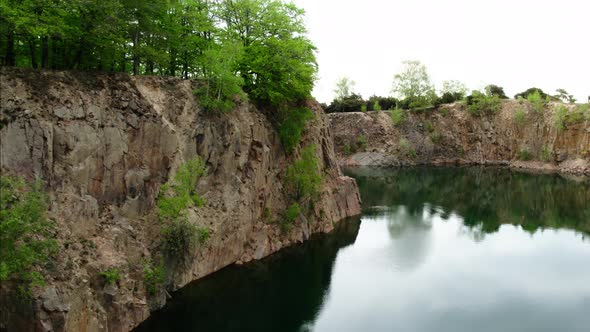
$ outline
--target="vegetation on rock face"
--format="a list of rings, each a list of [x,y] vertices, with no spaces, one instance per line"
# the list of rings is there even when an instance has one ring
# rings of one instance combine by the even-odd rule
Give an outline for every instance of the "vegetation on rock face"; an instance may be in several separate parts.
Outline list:
[[[307,122],[315,117],[313,112],[307,108],[303,107],[304,108],[288,109],[284,110],[284,114],[282,116],[278,128],[278,133],[284,148],[287,153],[292,153],[298,145],[305,128]]]
[[[42,182],[38,180],[32,183],[27,183],[22,177],[0,176],[0,282],[13,278],[20,280],[22,287],[22,291],[28,292],[29,288],[44,284],[44,278],[39,269],[49,262],[51,256],[56,252],[57,246],[53,232],[54,225],[47,217],[47,196],[42,189]]]
[[[143,267],[144,281],[148,294],[155,295],[160,288],[164,285],[166,274],[166,272],[163,264],[155,264],[152,262],[146,262]]]
[[[390,116],[394,125],[397,126],[401,124],[405,121],[406,115],[405,116],[405,111],[401,109],[396,109],[390,112]]]
[[[300,159],[296,160],[287,170],[285,180],[292,193],[294,198],[299,201],[317,196],[322,180],[319,167],[319,159],[315,156],[316,146],[312,144],[302,150]]]
[[[284,213],[281,221],[280,225],[283,230],[283,231],[287,231],[291,229],[292,228],[295,221],[299,216],[302,213],[301,208],[299,204],[295,202],[290,205]]]
[[[554,125],[555,129],[559,132],[563,131],[565,129],[566,119],[568,111],[567,107],[563,105],[558,105],[555,111],[553,121],[554,119]]]
[[[189,253],[197,242],[203,243],[209,238],[209,230],[199,228],[188,220],[186,213],[187,209],[193,206],[200,206],[205,202],[196,191],[196,186],[199,179],[205,174],[206,170],[204,162],[197,156],[196,157],[181,165],[174,176],[173,180],[162,186],[157,203],[159,217],[165,224],[162,230],[163,240],[163,246],[169,257],[181,260]]]
[[[527,95],[526,99],[531,103],[533,111],[537,112],[538,113],[543,112],[545,106],[549,100],[549,96],[543,97],[540,91],[533,91],[533,92]]]
[[[484,113],[495,113],[499,111],[501,107],[502,100],[499,96],[488,93],[482,93],[476,90],[471,93],[471,95],[467,97],[467,110],[473,115],[478,116]]]
[[[112,285],[116,283],[121,279],[120,272],[117,268],[110,268],[105,271],[101,272],[100,274],[104,279],[106,284],[108,285]]]

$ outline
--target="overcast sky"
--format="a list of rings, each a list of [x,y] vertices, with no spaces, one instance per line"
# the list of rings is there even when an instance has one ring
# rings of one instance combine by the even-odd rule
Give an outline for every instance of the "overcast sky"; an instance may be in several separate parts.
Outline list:
[[[342,76],[347,76],[356,82],[355,91],[366,97],[373,95],[389,95],[394,74],[399,71],[403,60],[418,60],[426,65],[432,80],[438,89],[444,80],[460,80],[471,89],[480,89],[489,84],[501,85],[509,96],[534,86],[553,94],[557,88],[564,88],[584,102],[590,93],[590,0],[384,0],[294,0],[293,2],[306,10],[306,19],[310,37],[318,48],[319,77],[313,94],[320,102],[330,102],[334,95],[335,82]]]

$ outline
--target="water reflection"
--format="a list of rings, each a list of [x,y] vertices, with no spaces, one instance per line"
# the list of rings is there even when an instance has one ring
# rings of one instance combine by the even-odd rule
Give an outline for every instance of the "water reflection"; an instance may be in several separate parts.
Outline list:
[[[571,181],[558,175],[537,175],[511,171],[506,169],[474,167],[464,168],[434,168],[425,167],[406,169],[382,169],[360,168],[346,170],[350,175],[356,178],[363,200],[363,206],[369,210],[374,207],[406,206],[411,213],[418,214],[433,207],[441,210],[443,219],[454,213],[462,217],[465,225],[470,227],[477,233],[473,236],[481,240],[487,234],[497,232],[502,224],[520,225],[523,229],[532,234],[541,229],[550,229],[566,228],[590,234],[590,183],[587,179],[578,181]]]
[[[362,224],[358,219],[340,223],[337,231],[289,249],[260,262],[225,269],[189,286],[177,294],[171,304],[139,327],[136,331],[309,331],[320,332],[387,331],[444,332],[501,331],[560,331],[583,332],[590,326],[590,263],[590,241],[583,242],[590,232],[590,187],[589,181],[575,182],[553,175],[538,176],[513,172],[503,169],[441,169],[417,168],[401,170],[357,169],[349,172],[357,179],[363,200]]]
[[[335,231],[331,234],[316,237],[302,245],[289,248],[264,260],[243,266],[232,266],[188,286],[178,292],[164,310],[156,313],[135,330],[140,331],[296,331],[305,330],[306,322],[313,322],[322,304],[331,280],[333,268],[337,252],[354,242],[358,233],[360,220],[356,218],[338,224]]]

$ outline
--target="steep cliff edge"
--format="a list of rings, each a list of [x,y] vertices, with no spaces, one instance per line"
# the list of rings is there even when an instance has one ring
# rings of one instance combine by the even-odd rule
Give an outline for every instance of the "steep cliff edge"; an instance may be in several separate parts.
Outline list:
[[[9,330],[72,331],[128,331],[149,316],[150,311],[164,304],[167,292],[161,291],[152,296],[147,292],[142,264],[158,255],[161,226],[154,209],[160,186],[168,180],[181,163],[197,155],[207,162],[207,175],[198,182],[198,191],[206,200],[205,206],[190,210],[190,222],[210,229],[210,238],[198,247],[185,265],[167,271],[168,290],[173,290],[233,263],[262,258],[288,245],[305,240],[313,233],[330,231],[336,221],[360,213],[360,199],[354,179],[343,176],[337,164],[329,127],[318,104],[314,102],[307,104],[317,117],[308,124],[301,146],[316,145],[323,176],[320,197],[313,203],[313,210],[299,216],[294,228],[287,234],[269,220],[276,219],[287,207],[289,202],[283,181],[286,169],[301,153],[298,149],[291,157],[284,154],[278,137],[265,116],[247,102],[228,114],[209,114],[201,111],[193,93],[194,83],[173,78],[58,72],[42,72],[2,68],[1,75],[0,161],[3,174],[16,174],[31,179],[39,176],[45,181],[51,202],[49,214],[56,224],[59,252],[52,268],[45,272],[46,286],[35,291],[32,302],[14,300],[13,284],[2,283],[0,327]],[[113,285],[105,284],[100,273],[113,266],[120,270],[120,280]]]
[[[560,130],[555,127],[557,103],[550,103],[543,112],[535,112],[527,102],[503,101],[501,110],[494,114],[485,114],[479,117],[469,114],[461,104],[445,105],[438,110],[422,112],[407,112],[405,117],[395,126],[389,112],[349,113],[336,113],[328,114],[340,164],[346,166],[377,166],[381,167],[426,164],[496,164],[514,167],[545,171],[590,175],[590,122],[588,118],[568,123]],[[570,111],[573,112],[573,106],[569,105]]]

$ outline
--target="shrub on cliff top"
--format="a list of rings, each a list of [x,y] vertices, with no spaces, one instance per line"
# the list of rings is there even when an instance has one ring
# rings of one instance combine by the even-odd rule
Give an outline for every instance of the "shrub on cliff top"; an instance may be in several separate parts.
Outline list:
[[[312,144],[302,150],[301,158],[295,161],[292,165],[288,167],[285,179],[287,185],[290,189],[295,199],[300,201],[300,200],[313,197],[317,195],[322,181],[322,177],[319,168],[319,160],[316,156],[316,145]]]
[[[500,110],[501,106],[501,98],[495,95],[485,94],[475,90],[471,95],[466,98],[467,102],[467,108],[468,112],[475,116],[479,116],[486,112],[491,113],[495,113]]]
[[[0,176],[0,282],[12,278],[17,278],[22,281],[23,291],[27,291],[30,287],[44,284],[44,279],[40,273],[35,270],[35,266],[41,266],[49,261],[51,255],[55,253],[57,246],[52,231],[55,225],[46,218],[48,196],[42,191],[42,182],[39,180],[33,183],[28,183],[20,177],[6,176]]]

